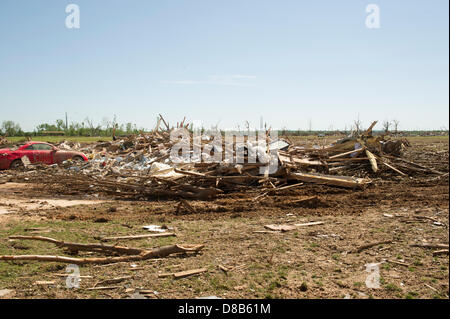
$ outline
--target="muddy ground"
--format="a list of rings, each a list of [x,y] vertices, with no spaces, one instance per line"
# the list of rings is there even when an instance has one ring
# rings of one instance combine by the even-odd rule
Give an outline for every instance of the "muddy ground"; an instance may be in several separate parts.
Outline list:
[[[306,184],[277,196],[268,196],[255,200],[261,192],[222,195],[214,201],[189,201],[196,212],[177,211],[178,201],[124,201],[88,196],[64,196],[56,194],[41,185],[5,178],[0,186],[0,255],[46,254],[51,255],[68,255],[64,250],[49,243],[7,239],[12,235],[36,235],[86,243],[98,242],[97,237],[142,234],[149,233],[141,227],[150,224],[165,225],[173,228],[177,236],[116,242],[122,245],[150,248],[171,244],[204,244],[205,248],[197,255],[179,255],[145,261],[103,265],[85,265],[80,267],[81,282],[79,289],[67,289],[66,284],[66,264],[34,261],[0,261],[0,298],[192,298],[210,296],[225,298],[449,298],[449,254],[432,256],[436,248],[413,247],[413,244],[449,244],[449,193],[448,176],[427,175],[408,177],[393,176],[372,176],[374,183],[364,190],[353,190],[310,184]],[[411,160],[419,159],[437,170],[448,173],[448,138],[412,140],[412,146],[404,155]],[[308,226],[285,232],[269,232],[263,225],[303,223],[322,220],[322,225]],[[187,270],[207,267],[207,272],[178,280],[171,277],[159,278],[158,274]],[[366,270],[366,264],[376,263],[379,270],[379,288],[369,288],[366,284],[369,274]],[[102,283],[103,280],[125,277],[121,283]],[[386,241],[356,252],[362,245]],[[314,200],[298,203],[298,199],[315,196]],[[91,257],[97,255],[79,252],[80,256]],[[8,172],[0,172],[0,178],[7,176]],[[88,289],[100,286],[105,288],[101,290]]]

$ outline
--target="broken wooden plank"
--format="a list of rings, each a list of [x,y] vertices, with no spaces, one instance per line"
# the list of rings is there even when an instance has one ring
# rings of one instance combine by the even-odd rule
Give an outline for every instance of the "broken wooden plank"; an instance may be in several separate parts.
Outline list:
[[[222,265],[218,265],[218,268],[226,273],[229,271],[230,271],[230,269]]]
[[[379,158],[382,164],[383,164],[394,171],[403,176],[409,176],[391,165],[387,163],[381,159]]]
[[[197,213],[196,209],[185,200],[181,198],[180,201],[181,203],[186,209],[192,213]]]
[[[313,202],[318,200],[318,196],[309,196],[296,200],[288,202],[286,203],[289,204],[294,204],[306,202],[310,202],[313,201]]]
[[[366,149],[367,148],[363,147],[361,148],[349,151],[335,155],[329,157],[328,160],[343,157],[348,155],[355,154],[354,156],[356,156],[362,152],[362,151]]]
[[[71,263],[80,265],[87,264],[107,264],[121,262],[148,260],[148,259],[165,257],[172,254],[185,253],[191,252],[195,253],[201,250],[205,245],[170,245],[152,249],[154,250],[146,250],[142,249],[140,255],[133,255],[113,257],[103,257],[81,258],[68,257],[64,256],[44,255],[4,255],[0,256],[0,260],[9,261],[29,260],[36,261]]]
[[[375,174],[378,170],[378,167],[376,159],[374,155],[370,151],[366,149],[365,152],[368,158],[371,165],[372,170]]]
[[[106,241],[125,240],[134,240],[147,238],[151,238],[168,237],[176,236],[176,234],[174,233],[157,233],[155,234],[149,234],[135,235],[121,236],[109,237],[105,237],[101,238],[102,241]]]
[[[390,260],[386,260],[386,262],[399,265],[407,267],[411,266],[410,265],[410,264],[397,261]]]
[[[86,288],[86,290],[108,290],[119,289],[123,287],[121,286],[106,286],[102,287],[96,287]]]
[[[270,190],[270,192],[275,191],[275,192],[291,189],[304,185],[304,183],[296,183],[296,184],[284,186],[283,187],[279,187],[273,190]]]
[[[366,249],[376,246],[384,244],[392,243],[392,240],[386,240],[384,241],[380,241],[367,244],[360,246],[350,252],[356,252],[358,253]]]
[[[112,284],[116,284],[129,279],[133,278],[133,276],[122,276],[124,277],[120,277],[109,279],[107,279],[103,281],[97,283],[93,286],[95,287],[99,286]]]
[[[320,221],[316,222],[302,223],[290,225],[271,225],[273,224],[268,225],[264,225],[264,227],[270,230],[275,231],[280,231],[284,232],[296,229],[299,227],[304,227],[318,225],[324,224],[324,222]]]
[[[312,222],[306,223],[294,224],[294,226],[299,227],[304,227],[308,226],[321,225],[325,223],[323,221],[319,221],[317,222]]]
[[[200,269],[196,269],[179,272],[173,274],[175,279],[183,278],[186,277],[202,273],[207,272],[207,268],[198,268]]]
[[[264,225],[264,227],[270,230],[276,231],[280,231],[284,232],[296,229],[298,227],[291,225],[275,225],[269,224],[271,225]]]
[[[445,254],[448,255],[449,253],[449,249],[443,249],[441,250],[433,251],[433,256],[441,255]]]
[[[47,237],[39,236],[29,236],[13,235],[8,237],[10,239],[33,240],[48,242],[54,244],[59,247],[64,247],[70,250],[75,251],[92,251],[96,252],[101,251],[111,252],[115,252],[123,254],[135,255],[141,253],[142,251],[141,249],[137,249],[126,247],[121,246],[100,244],[96,243],[86,244],[79,243],[67,242],[62,241]]]
[[[287,175],[287,178],[291,180],[298,180],[306,182],[310,182],[320,184],[344,187],[349,188],[363,188],[370,184],[371,180],[369,179],[352,177],[348,176],[340,176],[328,175],[312,173],[306,173],[294,172]]]
[[[437,244],[425,243],[423,244],[411,244],[410,247],[414,247],[431,248],[436,248],[434,249],[445,248],[443,249],[447,248],[448,250],[449,246],[448,244]]]

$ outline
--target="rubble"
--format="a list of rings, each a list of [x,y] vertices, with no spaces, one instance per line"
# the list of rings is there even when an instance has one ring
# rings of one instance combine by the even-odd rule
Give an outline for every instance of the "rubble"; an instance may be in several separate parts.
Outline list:
[[[0,136],[0,147],[4,147],[2,146],[7,145],[11,143],[6,139],[8,138]]]
[[[90,160],[86,163],[78,163],[68,160],[59,165],[44,166],[40,165],[28,165],[25,176],[31,182],[49,185],[59,193],[66,194],[90,194],[96,196],[111,196],[118,198],[145,200],[156,198],[188,199],[209,200],[226,193],[258,190],[262,194],[255,199],[296,186],[291,184],[300,182],[320,184],[348,188],[364,188],[372,183],[372,178],[388,178],[393,175],[408,176],[412,174],[444,174],[436,170],[400,158],[402,151],[410,145],[407,140],[390,140],[388,136],[372,136],[372,128],[377,124],[375,120],[366,132],[352,134],[327,146],[317,146],[307,147],[289,142],[281,138],[271,139],[270,132],[266,131],[267,148],[245,140],[233,146],[225,143],[211,145],[208,135],[196,140],[190,130],[188,138],[191,145],[199,147],[201,151],[200,156],[190,149],[191,160],[186,160],[182,157],[175,162],[171,157],[171,150],[181,139],[175,140],[170,138],[172,130],[182,128],[187,131],[189,127],[184,120],[171,129],[161,115],[157,125],[153,131],[110,141],[87,145],[65,141],[57,146],[61,148],[82,151]],[[243,162],[230,161],[225,155],[219,162],[210,161],[217,149],[231,154],[237,158],[240,151],[243,156]],[[278,164],[276,172],[261,173],[261,167],[267,166],[271,159],[271,152],[275,152]],[[178,210],[182,207],[191,212],[196,210],[186,202],[181,201]],[[259,162],[250,162],[249,158],[257,158]],[[159,128],[162,122],[166,128]]]

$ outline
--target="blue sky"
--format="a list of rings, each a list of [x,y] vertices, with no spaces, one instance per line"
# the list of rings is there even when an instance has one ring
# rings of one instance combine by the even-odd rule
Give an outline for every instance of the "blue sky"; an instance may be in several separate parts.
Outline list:
[[[172,124],[186,116],[193,121],[201,121],[206,126],[218,124],[222,128],[233,128],[247,120],[257,127],[261,117],[275,128],[307,129],[310,118],[314,129],[345,129],[359,116],[366,127],[372,120],[399,119],[401,129],[437,129],[449,126],[449,35],[448,0],[421,1],[409,0],[377,1],[225,0],[70,0],[0,0],[0,121],[11,119],[20,123],[24,129],[31,130],[41,122],[53,122],[68,112],[69,121],[81,121],[87,117],[99,123],[116,115],[120,122],[134,122],[140,127],[152,128],[158,113],[162,113]],[[381,29],[370,29],[365,26],[366,6],[371,3],[379,5]],[[72,2],[80,7],[80,29],[67,29],[65,8]]]

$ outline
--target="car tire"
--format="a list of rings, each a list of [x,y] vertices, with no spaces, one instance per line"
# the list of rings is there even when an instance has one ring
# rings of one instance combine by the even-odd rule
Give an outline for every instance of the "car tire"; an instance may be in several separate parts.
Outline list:
[[[21,159],[17,159],[12,162],[11,161],[10,168],[11,169],[15,170],[24,168],[24,165]]]

